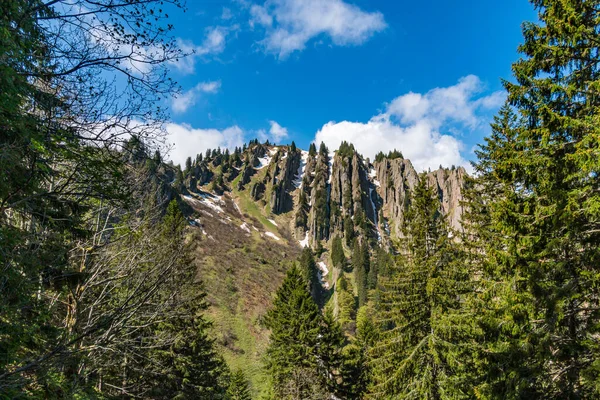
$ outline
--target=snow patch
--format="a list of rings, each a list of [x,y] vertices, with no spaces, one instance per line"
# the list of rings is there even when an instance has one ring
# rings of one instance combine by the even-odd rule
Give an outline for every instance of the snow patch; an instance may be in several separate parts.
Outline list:
[[[248,233],[251,233],[250,229],[247,224],[248,223],[243,223],[241,226],[240,224],[240,228]]]
[[[296,178],[293,182],[294,186],[297,188],[302,188],[303,177],[304,177],[305,172],[309,154],[307,151],[302,151],[301,161],[298,170],[296,174]]]
[[[269,165],[271,161],[272,157],[268,156],[264,156],[266,157],[259,158],[259,164],[255,169],[259,170]]]
[[[318,274],[319,280],[321,284],[325,289],[329,289],[329,284],[325,279],[328,275],[329,271],[326,264],[324,262],[320,261],[317,264],[319,268],[320,272],[320,274]]]
[[[225,203],[222,197],[206,193],[202,193],[200,194],[196,194],[192,197],[193,196],[183,195],[184,199],[195,204],[201,204],[210,208],[219,213],[225,213],[222,207]]]
[[[243,214],[238,204],[236,203],[238,202],[232,201],[236,209],[240,215],[244,215]]]
[[[278,224],[272,219],[268,219],[268,221],[277,227],[278,227]]]
[[[267,232],[269,231],[265,232],[265,235],[270,237],[276,240],[276,241],[280,241],[280,238],[276,236],[276,235],[271,232]]]
[[[309,232],[307,231],[304,239],[299,241],[300,246],[304,248],[309,246]]]

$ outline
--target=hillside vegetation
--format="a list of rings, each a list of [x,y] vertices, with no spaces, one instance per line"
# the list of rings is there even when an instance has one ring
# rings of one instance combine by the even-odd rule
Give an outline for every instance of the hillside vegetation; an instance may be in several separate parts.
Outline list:
[[[398,148],[379,153],[371,161],[345,141],[336,150],[317,142],[307,148],[252,140],[241,147],[209,149],[187,159],[183,167],[166,160],[161,148],[165,118],[158,101],[176,89],[165,68],[182,56],[159,1],[85,1],[86,9],[59,2],[6,0],[0,3],[0,49],[10,57],[0,57],[0,269],[0,399],[127,398],[164,399],[591,399],[600,398],[600,137],[598,1],[533,1],[542,22],[524,24],[520,60],[513,65],[514,80],[504,82],[508,97],[491,124],[491,133],[478,148],[473,177],[462,166],[419,172]],[[138,50],[124,67],[122,45]],[[159,60],[139,48],[161,49]],[[100,30],[104,40],[89,39]]]

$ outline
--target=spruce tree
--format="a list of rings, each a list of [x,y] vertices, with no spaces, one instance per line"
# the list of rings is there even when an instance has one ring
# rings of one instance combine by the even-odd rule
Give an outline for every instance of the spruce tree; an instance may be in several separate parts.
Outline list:
[[[600,327],[600,297],[598,288],[600,251],[600,172],[598,111],[600,104],[597,89],[600,79],[598,60],[600,37],[598,18],[599,1],[548,1],[534,0],[540,22],[523,24],[524,44],[518,48],[523,57],[513,65],[514,82],[504,81],[508,96],[508,103],[499,116],[492,135],[478,153],[477,170],[490,193],[486,195],[490,202],[483,207],[489,214],[489,225],[477,224],[477,236],[488,239],[482,250],[486,253],[482,283],[486,304],[495,312],[481,321],[488,337],[493,337],[482,352],[482,361],[493,367],[499,359],[512,361],[486,375],[481,391],[490,397],[592,398],[600,396],[600,388],[597,383],[600,375],[598,336]],[[494,286],[499,277],[503,285]]]
[[[355,242],[353,247],[352,264],[357,288],[358,300],[358,306],[361,307],[366,304],[368,293],[367,281],[368,277],[369,260],[368,249],[367,245],[361,245],[359,240],[355,238]]]
[[[318,368],[317,350],[318,336],[321,330],[321,316],[318,307],[307,290],[305,277],[298,267],[292,266],[288,271],[280,288],[277,290],[273,304],[273,308],[269,310],[265,318],[265,326],[271,330],[269,345],[266,352],[266,367],[272,379],[274,393],[281,394],[294,378],[294,371],[298,369],[305,369],[315,372]]]
[[[459,384],[459,359],[462,355],[461,340],[465,319],[461,301],[468,289],[468,276],[462,267],[456,246],[449,238],[447,224],[438,209],[439,204],[431,188],[427,186],[426,176],[422,175],[412,194],[404,229],[405,238],[399,263],[389,277],[380,279],[376,316],[380,339],[371,349],[373,376],[372,394],[377,398],[424,398],[429,399],[470,398]]]
[[[304,275],[306,283],[306,289],[310,292],[313,299],[317,304],[320,300],[321,289],[321,285],[319,279],[319,272],[315,260],[314,255],[310,247],[305,247],[302,251],[301,255],[299,259],[300,268]]]
[[[231,375],[230,382],[227,392],[227,400],[251,400],[251,396],[250,392],[249,383],[243,371],[241,370],[237,370]]]
[[[335,319],[331,309],[326,309],[321,322],[321,328],[318,337],[318,364],[320,368],[320,374],[325,377],[326,384],[329,392],[334,393],[338,393],[340,389],[339,380],[340,369],[344,361],[342,352],[345,342],[345,338],[340,325]]]
[[[341,239],[337,234],[332,241],[331,250],[331,259],[334,267],[338,268],[343,269],[346,263],[346,259]]]

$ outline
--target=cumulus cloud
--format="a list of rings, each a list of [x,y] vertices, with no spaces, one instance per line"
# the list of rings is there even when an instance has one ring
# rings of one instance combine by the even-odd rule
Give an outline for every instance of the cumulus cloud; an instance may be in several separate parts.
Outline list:
[[[212,81],[210,82],[203,82],[199,83],[193,88],[178,95],[172,99],[172,108],[173,112],[178,113],[182,113],[186,112],[189,108],[195,104],[199,96],[203,93],[216,93],[219,89],[221,85],[221,81]]]
[[[261,26],[265,28],[266,36],[260,43],[268,53],[276,54],[282,60],[294,52],[303,50],[310,40],[322,35],[329,37],[333,44],[342,46],[347,45],[358,45],[363,43],[376,33],[388,27],[381,12],[368,12],[361,10],[358,6],[347,3],[342,0],[268,0],[262,5],[254,5],[250,7],[250,23],[251,27]]]
[[[184,165],[185,161],[187,157],[194,157],[196,154],[203,153],[208,149],[214,149],[218,147],[225,148],[232,150],[237,146],[242,146],[244,141],[244,133],[242,129],[236,125],[221,130],[217,129],[202,129],[194,128],[187,124],[180,124],[170,123],[165,126],[168,136],[169,143],[172,147],[167,157],[176,164]]]
[[[258,139],[262,142],[268,140],[275,143],[280,143],[289,136],[288,129],[282,126],[274,120],[269,120],[270,126],[268,131],[265,129],[260,129],[255,132]]]
[[[470,75],[460,79],[456,85],[444,88],[435,88],[424,94],[410,92],[391,101],[384,112],[373,117],[368,122],[328,122],[316,133],[315,142],[319,143],[323,141],[330,149],[337,149],[343,140],[353,143],[359,152],[372,159],[379,150],[386,152],[394,148],[400,150],[413,164],[418,170],[437,169],[440,164],[447,167],[451,165],[460,165],[470,168],[469,164],[461,154],[465,147],[461,140],[449,133],[457,130],[472,131],[483,127],[491,111],[501,105],[505,97],[504,92],[495,92],[489,95],[481,95],[485,87],[477,76]]]
[[[283,127],[275,121],[271,120],[270,122],[271,126],[269,132],[274,141],[279,142],[284,139],[288,137],[288,129]]]

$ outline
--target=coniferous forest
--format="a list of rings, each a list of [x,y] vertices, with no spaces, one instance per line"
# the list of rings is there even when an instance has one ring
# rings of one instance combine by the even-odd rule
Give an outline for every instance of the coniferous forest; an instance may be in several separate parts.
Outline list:
[[[240,147],[209,149],[187,159],[183,168],[169,160],[164,101],[179,90],[168,69],[189,55],[175,37],[166,7],[186,7],[177,0],[97,0],[93,1],[5,0],[0,2],[0,399],[433,399],[599,399],[600,390],[600,0],[530,0],[540,20],[523,23],[519,58],[503,82],[507,100],[492,119],[491,132],[477,148],[470,175],[461,166],[418,173],[399,149],[391,148],[368,160],[346,141],[336,150],[312,142],[308,150],[254,139]]]

